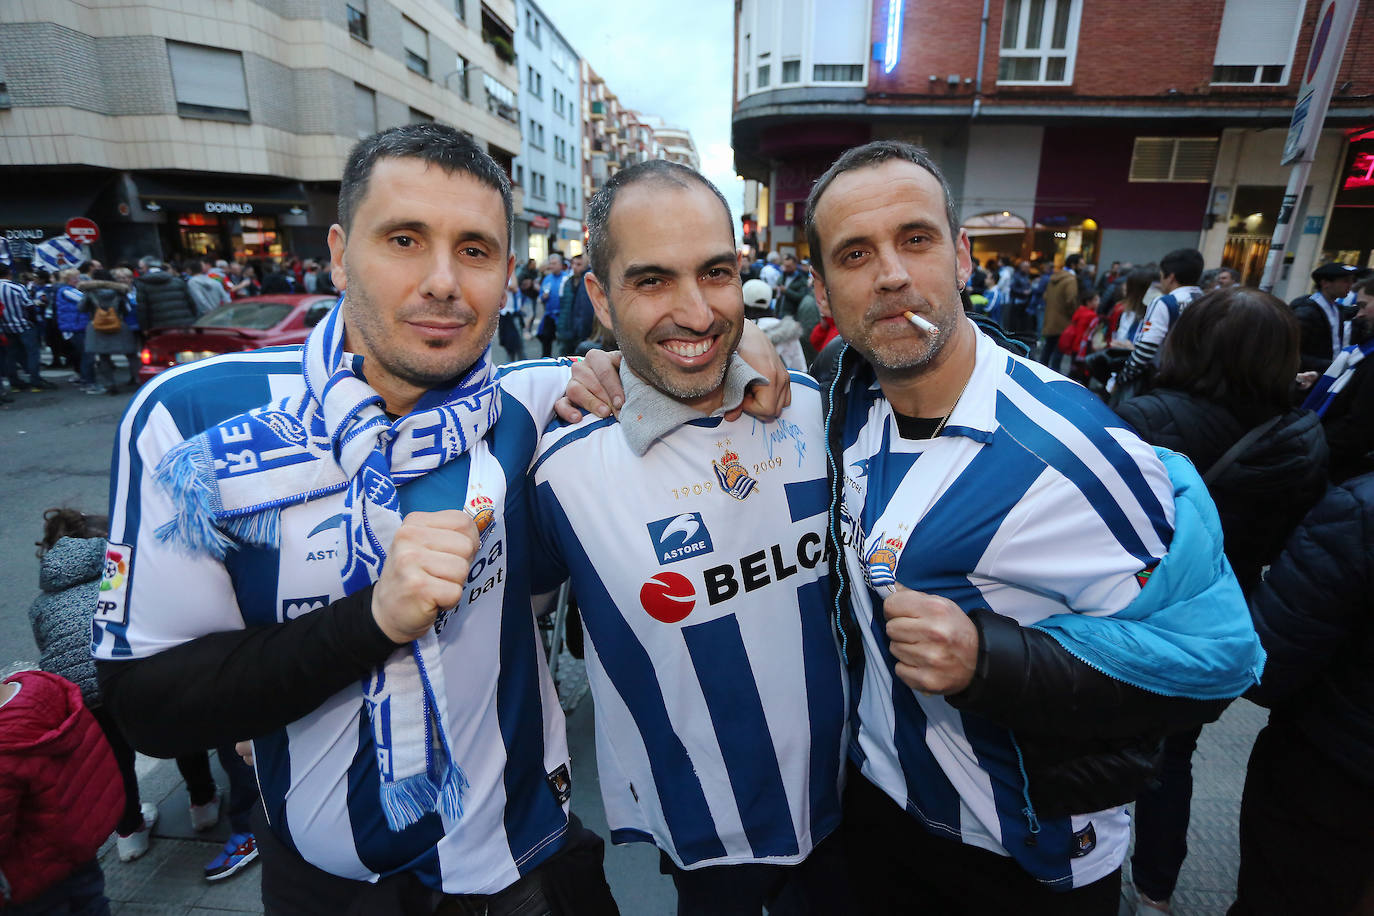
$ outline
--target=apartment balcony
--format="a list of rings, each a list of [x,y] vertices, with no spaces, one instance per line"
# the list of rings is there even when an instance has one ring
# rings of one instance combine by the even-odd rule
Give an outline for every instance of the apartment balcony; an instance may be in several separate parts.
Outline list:
[[[605,103],[601,101],[594,101],[590,103],[589,119],[594,120],[602,120],[605,116]]]

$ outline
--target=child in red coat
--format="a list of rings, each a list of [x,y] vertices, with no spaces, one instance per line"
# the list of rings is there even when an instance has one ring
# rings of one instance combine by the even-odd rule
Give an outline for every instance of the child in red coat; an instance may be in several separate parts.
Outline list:
[[[115,759],[95,719],[83,703],[79,687],[61,677],[41,671],[23,671],[0,682],[0,910],[7,916],[38,916],[55,913],[102,916],[110,911],[96,854],[117,823],[124,805],[124,788]]]

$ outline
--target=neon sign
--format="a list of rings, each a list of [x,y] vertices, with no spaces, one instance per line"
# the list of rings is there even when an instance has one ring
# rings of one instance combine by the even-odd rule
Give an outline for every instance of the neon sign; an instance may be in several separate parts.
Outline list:
[[[887,23],[884,47],[884,74],[890,74],[896,66],[901,56],[902,24],[904,0],[888,0]]]

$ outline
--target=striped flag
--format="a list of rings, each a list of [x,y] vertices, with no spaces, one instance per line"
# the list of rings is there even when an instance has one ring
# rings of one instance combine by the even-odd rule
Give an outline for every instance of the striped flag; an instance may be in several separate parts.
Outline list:
[[[35,267],[50,271],[56,271],[65,266],[76,266],[84,260],[82,247],[65,236],[58,236],[49,239],[34,247],[32,259]]]

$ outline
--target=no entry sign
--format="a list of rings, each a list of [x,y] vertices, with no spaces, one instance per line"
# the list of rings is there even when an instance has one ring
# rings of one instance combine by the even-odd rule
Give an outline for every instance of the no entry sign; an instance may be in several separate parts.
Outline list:
[[[98,241],[100,234],[97,224],[88,218],[76,217],[67,221],[65,228],[67,236],[79,244],[90,245]]]

